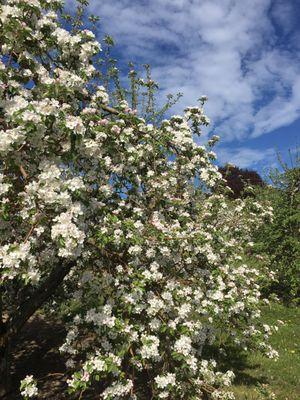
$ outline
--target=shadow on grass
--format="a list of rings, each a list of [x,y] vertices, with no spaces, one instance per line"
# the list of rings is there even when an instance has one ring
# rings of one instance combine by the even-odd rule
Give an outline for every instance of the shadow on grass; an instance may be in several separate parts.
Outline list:
[[[232,370],[235,375],[235,384],[249,386],[255,386],[259,384],[267,384],[268,380],[267,376],[253,376],[251,372],[259,369],[262,366],[258,363],[249,362],[248,354],[232,346],[226,347],[226,352],[222,353],[217,346],[211,346],[206,348],[205,352],[203,352],[203,356],[207,359],[212,358],[218,363],[218,369],[224,372],[228,370]]]
[[[67,384],[66,383],[67,378],[65,366],[65,360],[58,350],[64,339],[65,335],[63,324],[58,324],[39,316],[37,316],[28,322],[19,340],[15,344],[13,351],[13,356],[11,373],[13,390],[5,400],[19,400],[19,382],[28,374],[32,375],[38,380],[39,394],[39,399],[52,400],[62,400],[73,398],[66,395]],[[218,364],[218,369],[224,372],[231,369],[235,375],[235,385],[253,386],[269,383],[267,377],[263,375],[256,376],[250,372],[257,370],[262,366],[259,363],[249,362],[246,352],[242,352],[234,347],[226,346],[226,354],[221,353],[217,346],[211,346],[204,349],[203,356],[206,360],[212,358],[216,360]],[[98,398],[104,387],[99,383],[85,393],[84,398],[86,400]],[[150,394],[145,394],[145,398],[151,398]],[[146,376],[141,376],[142,381],[148,378]]]

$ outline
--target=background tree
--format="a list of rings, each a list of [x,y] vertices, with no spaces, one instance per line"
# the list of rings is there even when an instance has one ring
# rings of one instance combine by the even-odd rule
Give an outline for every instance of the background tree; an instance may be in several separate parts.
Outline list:
[[[272,281],[267,281],[265,290],[268,294],[273,293],[277,294],[281,299],[290,304],[299,302],[300,292],[300,181],[299,152],[297,151],[293,154],[291,153],[290,163],[284,162],[279,154],[280,168],[272,169],[269,175],[270,185],[257,192],[257,198],[261,201],[266,201],[272,205],[273,209],[273,221],[271,224],[263,225],[259,231],[256,240],[257,251],[262,254],[265,253],[269,259],[269,263],[275,272],[275,279]]]
[[[239,167],[231,165],[232,164],[228,164],[223,167],[219,167],[219,171],[222,175],[226,182],[227,186],[231,189],[232,193],[228,193],[231,198],[241,198],[250,194],[245,189],[249,186],[259,186],[261,187],[265,185],[263,180],[257,171],[239,168]]]

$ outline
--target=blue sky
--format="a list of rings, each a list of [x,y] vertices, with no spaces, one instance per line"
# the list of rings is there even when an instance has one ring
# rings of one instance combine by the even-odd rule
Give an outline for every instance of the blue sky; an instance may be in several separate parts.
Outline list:
[[[213,124],[205,135],[216,133],[222,138],[217,150],[220,163],[231,162],[241,167],[262,170],[276,164],[276,150],[286,155],[289,148],[294,148],[299,145],[300,129],[300,26],[300,0],[90,0],[89,12],[100,17],[99,41],[104,33],[112,35],[116,42],[115,56],[123,62],[149,63],[152,67],[153,75],[160,85],[162,100],[167,93],[183,92],[184,96],[174,108],[173,113],[181,113],[184,107],[196,104],[198,98],[204,94],[210,98],[205,109]],[[74,7],[74,0],[69,0],[66,5]]]

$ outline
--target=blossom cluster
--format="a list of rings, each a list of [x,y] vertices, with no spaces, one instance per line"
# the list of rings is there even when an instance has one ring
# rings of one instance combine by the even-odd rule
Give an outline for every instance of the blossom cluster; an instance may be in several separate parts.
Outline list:
[[[38,393],[38,389],[36,385],[36,381],[34,379],[32,375],[28,375],[21,381],[20,386],[20,390],[21,394],[25,400],[27,400],[31,398],[36,397]]]

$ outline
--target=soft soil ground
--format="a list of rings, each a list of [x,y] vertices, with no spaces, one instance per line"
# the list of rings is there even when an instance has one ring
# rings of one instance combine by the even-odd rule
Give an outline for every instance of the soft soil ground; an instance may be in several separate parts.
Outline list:
[[[231,360],[230,365],[224,366],[234,371],[236,375],[234,389],[237,400],[260,400],[267,397],[261,397],[260,392],[262,387],[276,394],[276,400],[300,400],[300,342],[299,338],[300,316],[300,308],[288,308],[274,303],[271,307],[264,307],[261,319],[267,324],[277,324],[277,320],[283,321],[285,325],[279,326],[279,331],[271,337],[273,346],[279,353],[280,357],[278,361],[269,360],[256,353],[251,354],[247,359],[239,355]],[[64,395],[67,387],[66,378],[65,361],[58,350],[64,339],[64,330],[62,325],[45,319],[40,316],[35,316],[26,326],[21,337],[15,345],[12,366],[12,391],[5,400],[20,400],[18,387],[20,380],[28,374],[32,374],[38,381],[39,394],[38,399],[53,400],[62,400],[71,398]],[[99,395],[86,394],[81,398],[88,399],[99,399]]]
[[[14,344],[11,379],[12,391],[5,400],[18,400],[22,398],[19,395],[19,382],[27,375],[33,375],[38,382],[39,394],[38,399],[56,400],[61,400],[65,399],[63,393],[67,390],[65,364],[64,359],[58,350],[64,339],[65,333],[63,326],[52,321],[46,321],[42,316],[36,316],[27,323],[19,340]]]

